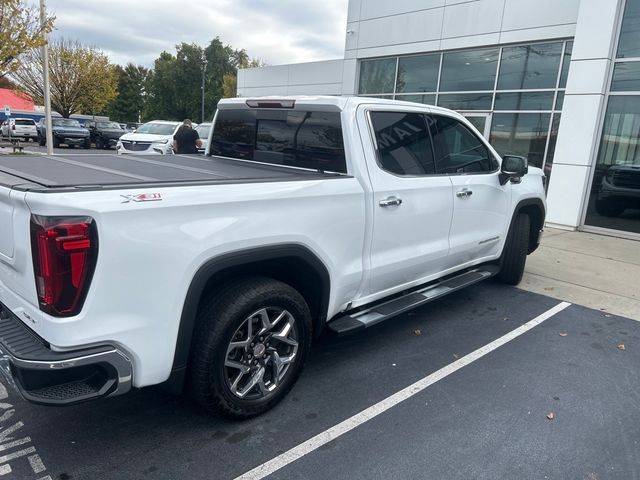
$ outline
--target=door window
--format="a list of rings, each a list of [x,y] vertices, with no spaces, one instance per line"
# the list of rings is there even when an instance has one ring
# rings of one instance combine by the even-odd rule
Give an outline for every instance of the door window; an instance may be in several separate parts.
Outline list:
[[[378,153],[378,160],[380,167],[384,170],[397,175],[409,176],[420,175],[429,175],[435,173],[435,165],[431,142],[423,114],[404,112],[371,112],[371,120],[375,134]]]
[[[445,174],[484,173],[494,171],[497,167],[497,163],[483,142],[463,124],[457,120],[446,116],[433,115],[428,117],[428,123],[432,134],[435,156],[436,173]]]

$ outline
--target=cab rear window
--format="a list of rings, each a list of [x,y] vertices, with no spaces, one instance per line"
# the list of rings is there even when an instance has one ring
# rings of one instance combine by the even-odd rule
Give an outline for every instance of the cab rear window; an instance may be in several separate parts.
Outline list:
[[[210,154],[265,163],[298,167],[317,170],[343,173],[347,173],[340,114],[336,112],[258,109],[254,110],[220,110],[217,115],[210,146]]]

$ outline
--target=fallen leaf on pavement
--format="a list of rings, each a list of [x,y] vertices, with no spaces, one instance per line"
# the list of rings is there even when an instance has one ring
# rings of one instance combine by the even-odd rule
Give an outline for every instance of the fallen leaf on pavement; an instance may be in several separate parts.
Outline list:
[[[553,412],[551,412],[546,415],[546,417],[547,419],[552,420],[556,417],[555,416]]]
[[[565,337],[569,334],[565,332],[560,332],[559,334],[561,337]]]
[[[457,359],[459,358],[459,355],[456,353],[454,353],[453,356],[456,360]]]
[[[616,347],[619,349],[624,351],[625,349],[626,351],[626,348],[624,344],[620,344]]]
[[[554,289],[554,287],[545,287],[544,290],[547,291],[553,291]]]
[[[422,333],[420,329],[416,329],[415,331],[414,329],[414,333],[416,336],[420,336]]]
[[[503,321],[508,321],[509,319],[509,317],[505,317],[504,316]]]

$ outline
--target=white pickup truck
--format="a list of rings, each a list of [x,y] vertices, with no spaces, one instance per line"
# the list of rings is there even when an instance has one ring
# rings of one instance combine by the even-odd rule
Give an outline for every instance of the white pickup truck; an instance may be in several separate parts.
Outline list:
[[[43,405],[64,405],[124,393],[132,388],[164,383],[179,392],[185,385],[202,407],[242,419],[268,410],[291,389],[308,355],[311,341],[326,328],[338,333],[353,333],[493,275],[507,285],[520,282],[527,254],[536,249],[545,216],[545,176],[520,157],[501,157],[460,114],[436,107],[369,98],[293,97],[221,100],[204,156],[143,156],[91,155],[40,157],[0,156],[0,344],[5,372],[26,399]]]

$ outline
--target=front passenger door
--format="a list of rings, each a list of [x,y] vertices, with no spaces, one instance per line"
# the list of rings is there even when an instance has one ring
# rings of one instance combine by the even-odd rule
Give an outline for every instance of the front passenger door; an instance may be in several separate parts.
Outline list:
[[[511,183],[500,185],[499,176],[499,164],[490,150],[481,138],[459,119],[443,114],[432,114],[428,121],[433,140],[437,174],[449,176],[453,186],[453,218],[449,237],[450,245],[450,259],[454,267],[472,262],[485,261],[495,257],[499,254],[501,245],[507,232],[509,208],[511,195]]]

